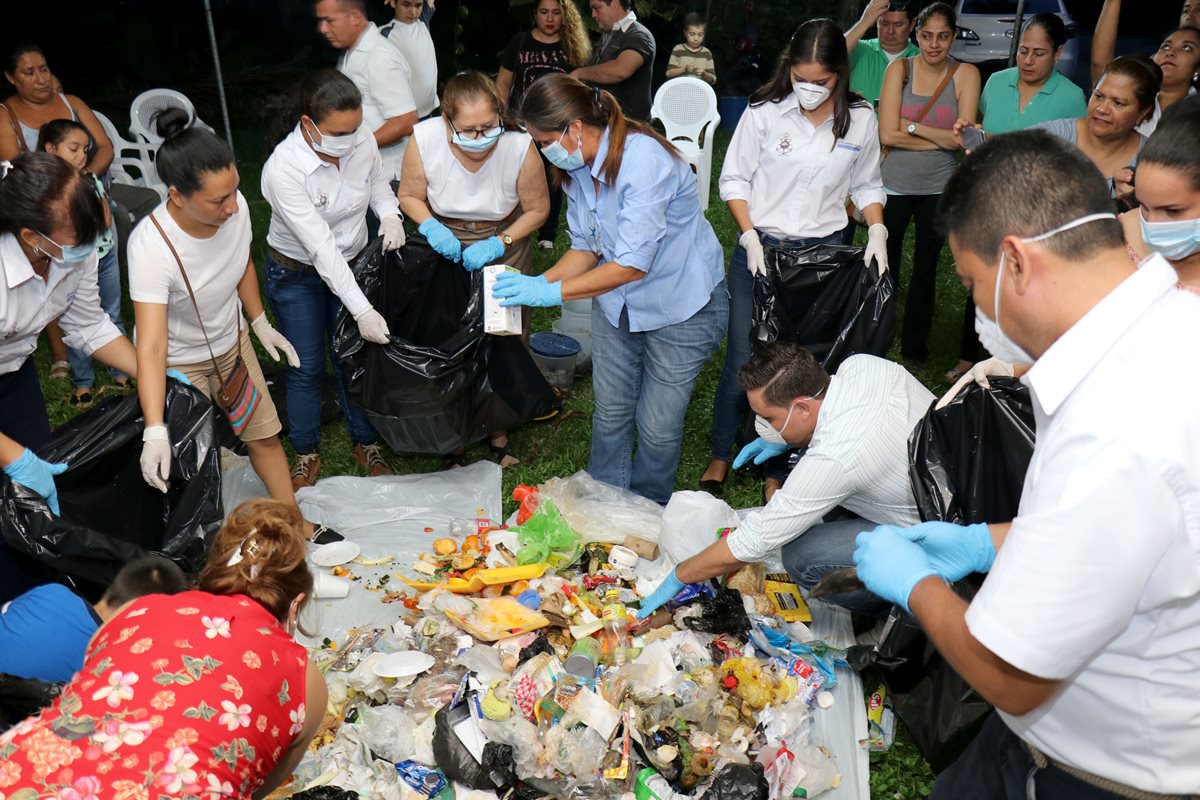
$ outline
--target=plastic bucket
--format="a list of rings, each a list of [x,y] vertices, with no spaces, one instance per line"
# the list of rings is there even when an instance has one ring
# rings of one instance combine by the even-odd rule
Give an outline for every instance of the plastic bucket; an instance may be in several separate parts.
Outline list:
[[[590,369],[592,354],[592,339],[589,327],[567,319],[561,319],[553,322],[552,329],[554,333],[566,335],[578,342],[580,346],[580,351],[578,355],[575,368],[577,374],[584,374]]]
[[[593,300],[589,299],[568,301],[563,304],[561,317],[563,321],[569,322],[572,330],[591,331],[591,304]]]
[[[556,390],[569,391],[573,386],[576,364],[581,348],[579,342],[573,337],[558,333],[538,332],[530,336],[530,349],[534,360],[549,384]]]
[[[717,99],[718,111],[720,118],[720,127],[731,132],[735,130],[741,117],[748,105],[748,98],[744,96],[722,96]]]

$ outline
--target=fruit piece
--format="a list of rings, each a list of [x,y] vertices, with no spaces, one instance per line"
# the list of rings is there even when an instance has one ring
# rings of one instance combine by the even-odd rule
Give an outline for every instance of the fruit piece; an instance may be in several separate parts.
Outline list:
[[[465,551],[477,551],[481,549],[479,536],[475,535],[468,535],[465,539],[461,548]]]
[[[451,561],[451,566],[456,570],[463,571],[471,569],[475,566],[476,560],[474,556],[467,554],[460,554],[455,556]]]
[[[442,538],[434,541],[433,545],[434,551],[439,555],[448,555],[457,551],[457,544],[452,538]]]

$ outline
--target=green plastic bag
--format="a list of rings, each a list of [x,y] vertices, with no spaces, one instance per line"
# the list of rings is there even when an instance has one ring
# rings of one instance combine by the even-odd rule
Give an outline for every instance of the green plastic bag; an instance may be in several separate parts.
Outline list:
[[[582,550],[582,538],[565,520],[552,501],[543,500],[533,515],[518,530],[518,539],[522,546],[516,555],[519,565],[548,563],[556,569],[576,561]]]

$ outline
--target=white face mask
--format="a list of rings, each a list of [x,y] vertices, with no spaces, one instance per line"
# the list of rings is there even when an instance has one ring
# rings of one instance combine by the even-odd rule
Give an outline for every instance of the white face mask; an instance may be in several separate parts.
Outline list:
[[[768,420],[760,415],[755,416],[755,431],[763,440],[773,444],[784,445],[792,445],[784,437],[784,433],[790,423],[790,420],[795,409],[795,402],[802,400],[815,400],[821,397],[828,387],[828,384],[815,395],[808,397],[798,398],[791,405],[782,427],[778,430],[773,427]]]
[[[801,107],[806,110],[811,111],[817,108],[831,96],[831,90],[827,87],[801,81],[793,83],[793,90]]]
[[[346,156],[353,150],[357,136],[356,133],[334,136],[323,134],[313,121],[312,126],[321,137],[321,141],[317,142],[310,137],[311,146],[315,152],[334,158],[340,158]]]

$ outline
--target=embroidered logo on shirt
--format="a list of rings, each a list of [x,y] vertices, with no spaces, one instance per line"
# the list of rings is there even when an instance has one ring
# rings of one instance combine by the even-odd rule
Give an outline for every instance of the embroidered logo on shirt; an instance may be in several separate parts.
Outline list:
[[[776,146],[777,153],[784,155],[790,153],[793,147],[789,134],[783,134]]]
[[[328,204],[328,198],[327,194],[323,191],[318,191],[317,196],[315,201],[315,205],[319,208],[325,208]]]
[[[66,296],[66,302],[68,305],[72,303],[76,295],[73,291]]]

